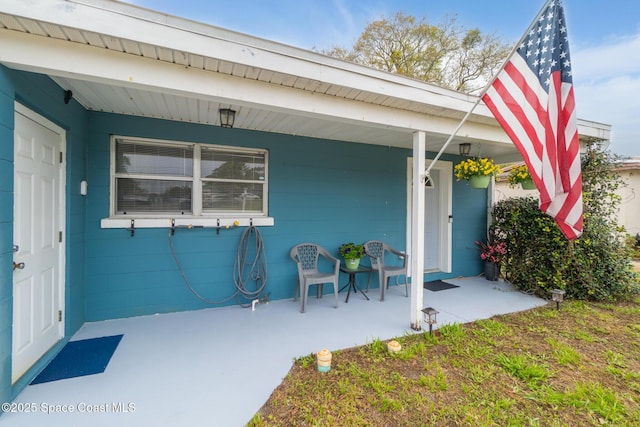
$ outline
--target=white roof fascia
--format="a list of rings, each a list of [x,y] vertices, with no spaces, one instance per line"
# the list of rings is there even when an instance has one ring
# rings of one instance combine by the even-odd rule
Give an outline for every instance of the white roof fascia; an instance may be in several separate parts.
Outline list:
[[[583,136],[601,140],[605,141],[609,141],[611,138],[611,132],[612,126],[608,124],[605,124],[593,121],[581,119],[577,119],[577,123],[580,135]]]
[[[0,5],[0,10],[13,15],[97,33],[110,37],[120,38],[258,68],[388,96],[393,98],[422,103],[465,113],[475,101],[476,97],[405,77],[333,58],[313,52],[262,39],[123,3],[106,0],[33,0],[29,2],[18,1]],[[474,114],[492,117],[488,109],[481,104]]]
[[[264,108],[286,112],[292,115],[314,117],[321,116],[336,121],[368,124],[374,126],[412,130],[425,130],[437,133],[451,133],[460,121],[456,119],[396,109],[267,83],[183,66],[75,43],[8,30],[0,30],[0,60],[16,69],[69,78],[75,78],[98,83],[135,87],[155,92]],[[468,122],[460,131],[460,135],[471,135],[475,138],[493,141],[509,142],[503,130],[494,124]]]
[[[98,33],[102,35],[151,45],[244,65],[386,96],[464,114],[476,101],[477,97],[447,89],[416,80],[333,58],[306,50],[154,11],[125,3],[108,0],[38,0],[24,1],[17,0],[0,3],[0,12],[57,25]],[[610,126],[578,119],[580,134],[609,140],[610,136]],[[490,111],[481,103],[459,134],[477,137],[472,131],[465,132],[465,128],[475,125],[473,116],[489,118],[497,126]],[[427,121],[431,127],[434,116],[425,121],[424,114],[413,113],[423,119],[408,118],[412,126],[398,125],[397,118],[393,120],[395,127],[405,127],[409,129],[433,129],[421,127]],[[73,77],[73,70],[64,71],[64,66],[51,74]],[[496,141],[504,140],[504,132],[489,131],[482,134],[500,134]],[[233,97],[228,100],[238,104],[239,97]],[[91,74],[80,73],[85,81]],[[4,62],[7,58],[3,51],[0,58]],[[158,82],[146,82],[154,86],[160,86]],[[16,69],[21,67],[20,62],[15,62]],[[405,116],[411,116],[410,112],[404,110]],[[39,68],[43,61],[36,61]],[[235,84],[242,79],[234,78]],[[45,40],[53,39],[40,37]]]

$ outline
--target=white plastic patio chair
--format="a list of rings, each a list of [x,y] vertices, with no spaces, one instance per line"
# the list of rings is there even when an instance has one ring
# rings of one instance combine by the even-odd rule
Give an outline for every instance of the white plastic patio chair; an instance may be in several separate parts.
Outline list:
[[[294,300],[295,302],[299,291],[301,294],[301,313],[305,312],[309,286],[314,285],[318,285],[318,298],[322,298],[322,288],[324,283],[332,283],[334,288],[335,303],[335,307],[338,308],[338,279],[339,275],[340,261],[329,253],[326,249],[313,243],[302,243],[293,247],[290,252],[290,257],[297,264],[298,276]],[[324,272],[318,271],[318,262],[320,254],[332,263],[334,267],[332,272]]]
[[[408,298],[408,282],[407,278],[408,254],[400,252],[383,242],[375,240],[364,242],[365,252],[371,259],[371,266],[373,270],[378,272],[380,289],[380,300],[384,301],[386,290],[389,285],[389,281],[391,277],[395,277],[396,285],[398,285],[398,277],[405,276],[405,293]],[[402,259],[402,265],[387,265],[385,262],[385,253],[387,252],[394,255]]]

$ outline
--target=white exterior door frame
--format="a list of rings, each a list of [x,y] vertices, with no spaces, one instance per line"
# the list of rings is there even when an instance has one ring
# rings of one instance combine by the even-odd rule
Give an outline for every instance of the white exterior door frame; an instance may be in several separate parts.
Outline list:
[[[440,220],[438,225],[440,232],[437,244],[439,252],[437,266],[437,271],[448,273],[452,272],[452,224],[453,220],[452,209],[453,162],[438,160],[431,170],[439,170],[439,181],[434,184],[439,186],[439,213]],[[413,240],[412,223],[412,197],[411,197],[413,177],[413,159],[408,157],[407,164],[407,242],[407,247],[411,249]],[[425,164],[427,168],[433,161],[427,158]]]
[[[14,154],[14,211],[13,240],[14,248],[12,353],[12,382],[14,383],[52,347],[64,337],[65,269],[66,212],[65,187],[66,168],[65,164],[66,132],[54,123],[16,102],[15,107]]]

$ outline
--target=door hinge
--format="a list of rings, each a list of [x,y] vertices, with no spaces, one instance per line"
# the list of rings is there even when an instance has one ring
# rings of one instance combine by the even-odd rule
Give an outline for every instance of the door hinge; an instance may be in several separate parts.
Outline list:
[[[58,321],[61,322],[62,322],[62,310],[59,310],[58,313]]]
[[[63,238],[63,233],[64,232],[60,231],[59,232],[58,240],[60,244],[61,243]]]
[[[59,153],[59,163],[61,163],[62,165],[63,161],[63,153],[61,150]]]

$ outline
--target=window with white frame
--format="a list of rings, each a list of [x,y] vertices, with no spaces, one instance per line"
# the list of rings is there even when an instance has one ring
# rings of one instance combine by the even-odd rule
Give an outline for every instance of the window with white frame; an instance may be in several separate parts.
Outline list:
[[[252,149],[215,145],[165,141],[137,138],[113,136],[111,146],[111,195],[111,215],[115,217],[168,217],[191,216],[197,217],[216,216],[267,216],[268,151],[259,149]]]

